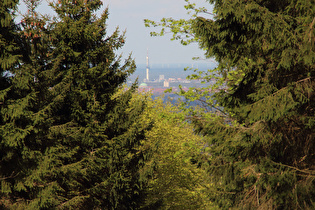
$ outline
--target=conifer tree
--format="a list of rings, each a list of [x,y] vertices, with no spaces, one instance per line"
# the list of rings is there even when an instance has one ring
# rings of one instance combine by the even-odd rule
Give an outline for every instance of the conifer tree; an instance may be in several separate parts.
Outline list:
[[[192,121],[196,126],[196,130],[208,137],[209,152],[211,156],[206,167],[209,172],[213,188],[209,193],[211,199],[222,208],[238,207],[252,209],[313,209],[315,201],[315,141],[314,137],[315,123],[314,112],[315,96],[314,92],[315,84],[315,41],[314,37],[315,11],[315,2],[311,0],[307,1],[299,0],[295,1],[287,0],[279,1],[271,0],[265,1],[257,0],[247,1],[243,0],[235,1],[209,0],[214,7],[213,12],[209,12],[204,8],[196,8],[194,4],[188,4],[186,8],[195,10],[196,14],[194,18],[188,21],[168,19],[163,19],[161,25],[169,27],[173,33],[175,39],[181,39],[184,44],[194,41],[198,41],[201,48],[205,50],[208,58],[214,57],[218,63],[218,67],[202,75],[193,75],[192,78],[200,78],[209,81],[213,78],[217,79],[216,83],[208,88],[217,92],[198,91],[181,92],[192,99],[201,98],[194,93],[201,93],[201,97],[206,97],[208,105],[216,108],[217,112],[205,113],[193,112]],[[191,40],[181,34],[189,33],[195,35]],[[148,25],[158,26],[154,21],[146,21]],[[205,12],[209,18],[204,15],[198,16],[199,12]]]
[[[74,209],[98,208],[105,209],[134,209],[140,205],[144,197],[143,190],[146,185],[147,170],[142,169],[148,156],[148,151],[140,147],[145,130],[149,129],[148,125],[135,126],[145,106],[144,101],[137,101],[138,105],[131,109],[129,102],[136,86],[119,94],[116,93],[136,67],[131,57],[121,65],[120,57],[115,55],[115,51],[124,45],[124,35],[119,35],[118,29],[110,36],[106,35],[106,20],[108,16],[107,8],[98,19],[94,13],[101,5],[101,1],[97,0],[58,1],[51,4],[57,14],[56,18],[50,20],[36,13],[37,0],[26,1],[29,11],[21,23],[22,30],[19,35],[23,48],[19,62],[16,67],[8,70],[13,74],[5,97],[1,98],[1,160],[0,164],[1,172],[1,205],[5,208],[14,209],[18,208],[27,209]]]
[[[16,28],[13,22],[14,14],[15,9],[17,5],[18,0],[14,0],[10,1],[1,1],[0,4],[0,65],[1,63],[0,70],[0,91],[6,88],[8,84],[6,72],[5,71],[15,65],[17,61],[17,47],[15,37],[16,39]]]

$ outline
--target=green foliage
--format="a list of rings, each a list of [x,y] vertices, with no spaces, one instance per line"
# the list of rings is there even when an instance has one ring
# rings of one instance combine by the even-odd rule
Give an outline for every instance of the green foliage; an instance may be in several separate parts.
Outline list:
[[[153,151],[152,158],[148,164],[153,165],[155,168],[152,181],[151,179],[148,186],[148,196],[145,204],[144,209],[203,209],[211,206],[206,196],[206,189],[208,185],[205,181],[206,173],[194,163],[204,155],[201,153],[203,146],[202,137],[194,134],[192,125],[184,121],[185,115],[179,108],[170,104],[164,104],[160,98],[150,102],[143,117],[142,123],[153,123],[152,129],[146,133],[147,142],[143,147],[151,147]]]
[[[208,88],[202,89],[193,89],[186,92],[181,90],[181,94],[192,100],[203,100],[206,107],[199,110],[191,110],[191,119],[196,127],[196,131],[208,137],[208,145],[207,152],[211,155],[211,159],[205,163],[205,168],[209,171],[212,184],[209,193],[209,198],[222,208],[277,209],[314,209],[315,185],[315,166],[314,121],[315,53],[314,42],[315,4],[314,0],[306,1],[293,1],[289,0],[281,1],[209,0],[213,7],[213,12],[210,17],[199,14],[205,10],[198,10],[193,4],[189,3],[186,7],[193,10],[195,15],[189,21],[177,21],[170,19],[163,19],[161,23],[147,22],[157,26],[171,29],[175,37],[182,38],[191,33],[204,51],[207,58],[215,58],[218,63],[218,67],[207,72],[198,72],[189,78],[194,79],[203,79],[210,84]],[[181,23],[188,25],[189,31],[172,29],[177,27],[182,28]],[[165,20],[169,20],[169,24],[165,24]],[[184,33],[180,37],[177,33]]]
[[[144,191],[151,168],[144,168],[146,161],[150,156],[149,149],[141,147],[145,138],[145,132],[150,129],[149,125],[137,125],[146,105],[144,100],[134,101],[134,105],[129,104],[136,87],[121,91],[121,86],[135,69],[134,61],[129,57],[122,65],[119,57],[114,52],[124,45],[124,35],[120,35],[118,29],[110,36],[106,35],[106,21],[108,17],[107,8],[98,19],[94,13],[102,5],[100,0],[57,1],[50,4],[57,14],[54,20],[37,14],[36,10],[39,0],[26,1],[29,13],[24,16],[19,29],[13,27],[12,32],[17,33],[20,46],[18,57],[14,66],[9,66],[1,59],[1,66],[12,74],[11,78],[6,77],[7,86],[0,89],[0,120],[0,182],[1,186],[0,197],[1,208],[8,209],[134,209],[140,206],[145,196]],[[9,56],[15,56],[14,52],[8,51]],[[3,40],[10,42],[10,35]]]
[[[0,90],[2,91],[8,87],[8,82],[6,74],[6,70],[14,67],[16,63],[18,58],[17,51],[18,50],[16,41],[17,35],[15,32],[16,28],[13,22],[14,14],[17,4],[18,0],[8,0],[6,1],[1,1],[0,4],[0,65]],[[0,94],[0,98],[4,98],[5,92]]]

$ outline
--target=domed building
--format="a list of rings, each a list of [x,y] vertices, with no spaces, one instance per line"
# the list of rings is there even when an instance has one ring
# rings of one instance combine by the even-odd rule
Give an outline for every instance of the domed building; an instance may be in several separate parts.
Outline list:
[[[146,88],[148,85],[145,83],[141,83],[139,86],[139,88]]]

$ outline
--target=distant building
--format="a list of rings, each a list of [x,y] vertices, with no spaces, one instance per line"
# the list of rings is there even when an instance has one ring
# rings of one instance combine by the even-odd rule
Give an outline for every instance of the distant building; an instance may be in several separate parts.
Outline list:
[[[146,76],[145,81],[147,81],[148,83],[149,79],[149,60],[148,51],[147,49],[146,63]]]
[[[147,84],[146,83],[142,83],[138,86],[141,88],[146,88],[147,86]]]
[[[152,87],[147,85],[147,84],[143,82],[143,83],[140,84],[138,90],[141,92],[151,92],[152,91]]]
[[[164,87],[169,87],[169,82],[165,80],[164,83]]]

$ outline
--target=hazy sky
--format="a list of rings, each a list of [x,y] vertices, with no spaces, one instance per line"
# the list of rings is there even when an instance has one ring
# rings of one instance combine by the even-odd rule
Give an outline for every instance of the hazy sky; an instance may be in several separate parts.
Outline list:
[[[193,63],[192,57],[202,56],[203,52],[199,49],[197,44],[190,46],[183,46],[177,41],[170,41],[171,33],[164,37],[150,37],[150,31],[158,29],[152,28],[145,28],[143,19],[148,19],[157,21],[164,17],[171,17],[176,19],[189,17],[184,7],[186,2],[183,0],[104,0],[104,5],[108,5],[110,14],[108,22],[110,28],[117,25],[123,30],[126,30],[126,44],[123,50],[125,52],[132,52],[135,59],[138,64],[145,63],[146,52],[148,48],[150,61],[151,64],[158,63]],[[205,0],[195,0],[196,3],[199,2],[204,4]]]
[[[133,57],[136,61],[137,64],[144,64],[146,61],[147,48],[149,53],[150,64],[186,63],[192,63],[197,62],[192,60],[192,57],[203,56],[203,52],[199,49],[197,43],[190,46],[183,46],[177,41],[170,41],[171,34],[169,34],[164,37],[150,37],[150,31],[157,29],[152,28],[146,28],[144,25],[144,19],[149,19],[157,21],[164,17],[171,17],[175,19],[183,18],[187,18],[186,11],[184,7],[185,3],[185,0],[103,0],[104,5],[102,10],[108,6],[110,15],[107,21],[108,27],[108,33],[112,33],[114,29],[118,26],[122,32],[126,29],[126,41],[125,45],[121,51],[125,57],[131,52]],[[210,9],[210,5],[203,0],[193,0],[198,5],[206,6]],[[41,6],[39,12],[44,13],[48,11],[47,6]],[[46,0],[43,0],[44,5]]]

